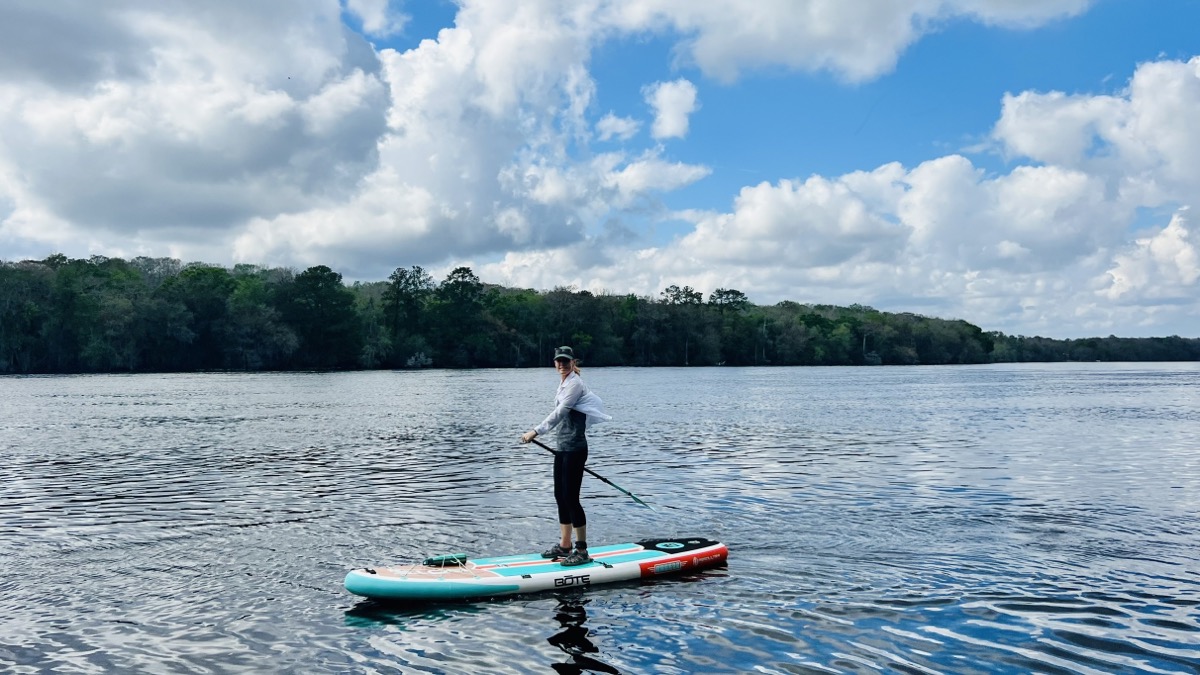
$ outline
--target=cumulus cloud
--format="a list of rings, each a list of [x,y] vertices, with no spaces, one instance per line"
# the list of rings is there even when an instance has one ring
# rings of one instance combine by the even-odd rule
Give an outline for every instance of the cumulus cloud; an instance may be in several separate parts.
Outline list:
[[[606,141],[615,139],[623,141],[631,139],[639,131],[641,124],[637,120],[630,118],[618,117],[611,113],[608,113],[596,123],[597,136],[599,140]]]
[[[121,12],[96,11],[88,6],[73,6],[69,12],[60,6],[34,0],[13,0],[0,9],[0,81],[30,86],[75,90],[89,87],[99,80],[106,78],[122,80],[143,75],[144,66],[139,56],[144,54],[149,45],[142,35],[126,23]]]
[[[802,181],[789,180],[743,188],[729,213],[691,214],[695,229],[676,243],[681,257],[730,265],[760,265],[772,268],[822,269],[843,266],[863,269],[864,263],[881,263],[876,272],[890,273],[920,258],[924,267],[942,274],[978,278],[982,275],[1053,274],[1120,241],[1126,217],[1104,201],[1102,182],[1082,173],[1050,167],[1018,167],[1007,175],[987,176],[964,157],[955,155],[926,162],[908,171],[894,162],[870,172],[857,172],[834,178],[814,176]]]
[[[893,0],[886,2],[848,2],[844,0],[758,0],[750,4],[736,0],[614,0],[602,9],[603,21],[629,31],[665,26],[685,36],[680,46],[680,55],[710,77],[726,81],[734,80],[745,70],[779,65],[802,70],[828,70],[854,82],[870,79],[893,69],[900,54],[929,30],[935,30],[944,21],[964,16],[992,24],[1015,27],[1029,27],[1083,12],[1094,0]]]
[[[1113,257],[1114,266],[1106,272],[1111,282],[1101,293],[1106,298],[1125,302],[1160,301],[1194,301],[1200,276],[1200,235],[1193,231],[1184,211],[1174,215],[1168,225],[1150,236],[1137,239],[1132,246]]]
[[[591,47],[614,31],[679,30],[685,50],[695,53],[708,73],[727,74],[762,63],[843,69],[886,22],[858,26],[861,11],[826,2],[759,2],[745,15],[721,0],[691,3],[590,0],[565,11],[557,4],[501,0],[461,3],[455,25],[406,53],[375,49],[339,22],[342,10],[355,17],[370,35],[387,35],[403,27],[406,17],[384,0],[274,0],[251,4],[212,0],[201,13],[182,0],[154,4],[117,0],[85,7],[6,2],[0,22],[0,150],[10,213],[35,214],[127,242],[126,249],[174,245],[179,232],[191,232],[190,240],[237,242],[236,251],[277,258],[325,243],[329,237],[261,236],[271,226],[305,232],[293,221],[321,221],[332,213],[369,222],[373,205],[400,200],[399,219],[421,203],[413,222],[440,223],[417,248],[431,252],[449,242],[483,253],[515,244],[544,245],[573,241],[591,224],[608,219],[604,201],[612,197],[617,208],[645,204],[645,196],[691,183],[709,170],[660,158],[649,161],[636,151],[598,159],[571,154],[591,139],[629,141],[641,126],[637,120],[609,115],[593,125],[586,120],[595,92],[587,67]],[[682,138],[696,109],[695,85],[682,79],[651,88],[655,138]],[[936,11],[912,1],[888,10],[903,25],[918,25],[920,16],[964,12],[987,16],[992,3],[940,3]],[[809,37],[841,33],[846,40],[771,38],[782,28],[800,26]],[[1053,2],[1025,11],[1050,16],[1072,11],[1073,3]],[[2,226],[16,240],[12,217]],[[901,50],[907,39],[886,43]],[[811,60],[814,47],[826,55]]]
[[[0,83],[0,167],[10,174],[11,197],[26,213],[43,212],[81,227],[106,229],[110,240],[171,228],[201,229],[212,239],[254,217],[301,210],[344,197],[376,163],[376,141],[385,127],[386,85],[378,78],[379,64],[368,44],[341,26],[336,5],[315,2],[297,3],[208,3],[204,13],[183,12],[179,3],[114,2],[83,6],[42,5],[38,10],[14,10],[61,32],[47,34],[45,47],[65,54],[77,51],[71,37],[84,26],[110,27],[112,34],[96,38],[89,59],[99,65],[76,72],[76,80],[60,78],[42,66],[31,66]],[[20,44],[0,43],[0,63],[20,48]],[[285,36],[264,41],[263,35]]]
[[[682,138],[687,135],[690,115],[697,109],[697,90],[692,83],[684,79],[669,82],[660,82],[647,87],[644,91],[646,100],[654,110],[655,115],[652,127],[652,136],[657,139],[674,138]]]
[[[1004,97],[1001,116],[992,133],[1007,153],[1036,161],[1086,171],[1109,181],[1113,190],[1150,205],[1200,193],[1200,129],[1191,122],[1200,106],[1200,56],[1186,62],[1166,60],[1139,65],[1127,88],[1115,95],[1067,95],[1061,92],[1024,92]]]
[[[785,180],[776,185],[764,183],[743,189],[736,199],[733,212],[728,214],[707,214],[697,220],[695,230],[678,243],[684,256],[728,264],[810,268],[835,266],[853,261],[863,262],[890,258],[909,234],[889,218],[886,210],[874,208],[846,181],[813,177],[803,182]],[[877,180],[891,180],[891,171],[886,167],[877,173]]]
[[[308,234],[296,224],[306,216],[289,214],[258,220],[238,242],[238,255],[247,259],[316,259],[322,252],[339,251],[362,268],[384,275],[400,250],[409,259],[467,258],[524,246],[564,246],[582,240],[588,227],[623,209],[656,209],[654,196],[694,182],[710,172],[706,167],[666,160],[655,151],[631,152],[620,150],[585,158],[571,154],[571,145],[589,142],[592,132],[585,115],[594,98],[594,85],[584,66],[589,54],[585,48],[588,22],[579,17],[560,16],[539,5],[515,1],[464,6],[454,27],[406,52],[385,50],[379,54],[392,95],[387,131],[379,141],[380,170],[359,182],[360,193],[315,217],[342,234],[335,243]],[[640,123],[610,115],[595,125],[601,140],[632,138]],[[344,220],[361,224],[353,229],[332,224]]]
[[[381,37],[389,36],[401,32],[408,21],[409,17],[393,8],[390,0],[346,0],[346,8],[353,15],[358,18],[362,25],[363,31],[369,35]]]
[[[1125,126],[1129,105],[1117,96],[1105,96],[1067,95],[1061,92],[1041,94],[1034,92],[1022,92],[1018,94],[1005,94],[1001,118],[992,132],[1010,154],[1025,157],[1041,162],[1077,168],[1094,158],[1097,138],[1115,138],[1118,128]]]
[[[622,206],[633,204],[640,197],[648,193],[670,191],[692,183],[709,174],[709,168],[677,162],[664,161],[654,154],[650,153],[626,164],[619,168],[615,167],[604,174],[604,183],[615,190],[616,204]]]
[[[1119,236],[1125,214],[1105,200],[1104,182],[1082,172],[1053,167],[1019,166],[1007,175],[987,178],[963,156],[954,155],[929,161],[915,168],[905,179],[909,189],[897,206],[897,215],[913,229],[913,243],[928,252],[936,252],[944,256],[942,264],[953,270],[1003,268],[1051,272],[1074,260],[1092,254],[1100,244]]]

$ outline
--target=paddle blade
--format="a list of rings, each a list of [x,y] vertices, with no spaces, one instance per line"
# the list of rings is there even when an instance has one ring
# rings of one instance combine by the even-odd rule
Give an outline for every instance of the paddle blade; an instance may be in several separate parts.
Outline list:
[[[644,506],[652,511],[657,511],[649,504],[632,494],[628,496],[632,497],[635,502],[643,506]]]

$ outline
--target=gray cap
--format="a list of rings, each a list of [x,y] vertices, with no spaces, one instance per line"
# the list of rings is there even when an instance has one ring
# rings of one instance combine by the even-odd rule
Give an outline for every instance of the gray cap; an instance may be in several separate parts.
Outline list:
[[[554,360],[561,360],[559,359],[571,360],[575,359],[572,348],[568,346],[559,346],[555,350]]]

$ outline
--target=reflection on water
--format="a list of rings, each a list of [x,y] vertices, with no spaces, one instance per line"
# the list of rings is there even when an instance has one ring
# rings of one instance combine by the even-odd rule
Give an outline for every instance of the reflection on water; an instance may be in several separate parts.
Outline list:
[[[541,622],[549,633],[546,643],[561,651],[546,661],[547,666],[556,672],[576,675],[580,673],[620,673],[618,669],[604,662],[600,649],[593,640],[588,624],[587,605],[592,601],[586,591],[575,590],[549,594],[547,601],[524,600],[537,603],[536,607],[551,610],[550,599],[554,601],[551,611],[547,611]],[[464,601],[425,605],[364,600],[345,612],[345,626],[365,630],[384,629],[406,631],[415,631],[440,622],[454,622],[486,611],[489,604],[483,601]],[[489,673],[494,662],[500,661],[494,653],[476,665]],[[521,604],[522,598],[504,597],[489,602],[504,604]],[[521,667],[531,667],[533,663],[525,662]]]
[[[1057,364],[960,368],[596,369],[584,374],[617,419],[593,431],[591,468],[654,504],[651,512],[599,481],[585,482],[591,540],[620,541],[685,534],[718,538],[731,546],[729,568],[688,577],[482,602],[402,607],[362,602],[340,588],[346,569],[461,551],[477,555],[539,550],[556,536],[548,454],[514,442],[549,406],[555,384],[552,370],[249,375],[235,374],[0,378],[0,672],[394,672],[413,673],[1072,672],[1184,673],[1200,669],[1200,366],[1193,364]]]
[[[547,638],[547,642],[563,651],[569,658],[568,662],[554,663],[550,665],[556,672],[568,675],[578,675],[585,672],[620,673],[617,669],[597,659],[599,649],[589,638],[589,630],[586,625],[588,617],[586,607],[589,600],[577,593],[560,597],[555,618],[562,626],[562,630]]]

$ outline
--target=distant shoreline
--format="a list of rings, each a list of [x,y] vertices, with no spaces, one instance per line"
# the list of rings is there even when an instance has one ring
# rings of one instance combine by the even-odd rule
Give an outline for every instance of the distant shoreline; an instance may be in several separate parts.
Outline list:
[[[233,269],[166,258],[69,258],[58,254],[40,261],[0,262],[0,374],[354,371],[363,370],[518,368],[545,366],[555,346],[571,345],[587,367],[798,366],[951,365],[963,364],[1081,362],[1200,362],[1200,339],[1179,337],[1050,339],[986,332],[970,322],[884,311],[857,304],[846,307],[785,301],[760,307],[739,290],[719,287],[706,297],[689,287],[668,286],[658,297],[596,293],[565,288],[541,291],[484,284],[469,267],[459,267],[438,283],[419,267],[397,268],[386,281],[345,285],[340,274],[321,264],[302,271],[237,264]]]

